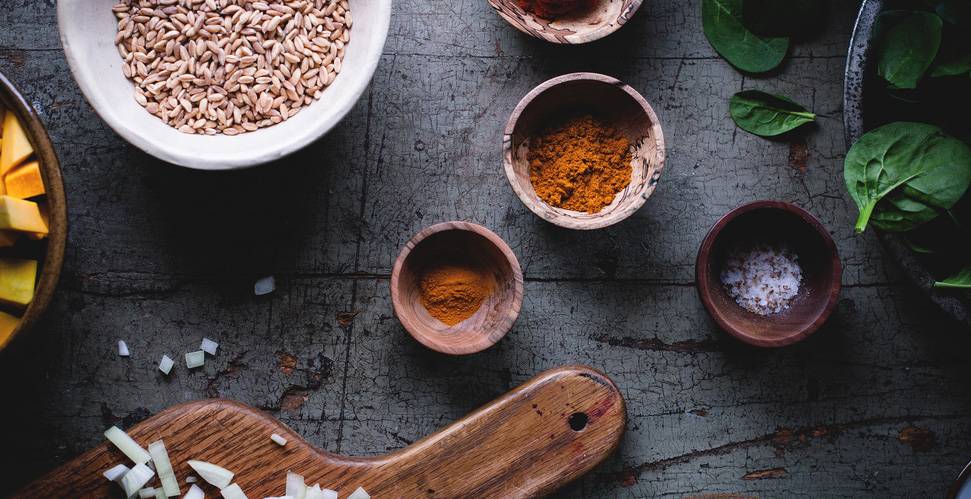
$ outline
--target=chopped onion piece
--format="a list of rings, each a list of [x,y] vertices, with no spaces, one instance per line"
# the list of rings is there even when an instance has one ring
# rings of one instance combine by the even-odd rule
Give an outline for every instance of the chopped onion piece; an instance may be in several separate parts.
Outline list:
[[[186,367],[190,369],[203,366],[205,361],[204,352],[200,350],[201,351],[197,351],[186,353],[185,356]]]
[[[305,499],[305,496],[307,489],[305,482],[304,477],[298,474],[288,471],[286,477],[286,482],[285,495],[293,497],[295,499]]]
[[[322,489],[320,497],[320,499],[338,499],[338,495],[337,491],[332,490],[328,489]]]
[[[198,486],[193,484],[189,489],[182,499],[204,499],[205,497],[204,491]]]
[[[166,355],[163,355],[159,365],[159,369],[166,375],[168,375],[174,365],[174,361]]]
[[[198,478],[193,475],[190,475],[186,477],[185,482],[191,484],[196,482]]]
[[[285,446],[287,444],[287,440],[283,437],[275,433],[270,435],[271,440],[281,446]]]
[[[337,499],[338,495],[336,491],[331,490],[327,489],[321,489],[320,484],[315,484],[314,486],[308,489],[304,499]]]
[[[159,489],[155,489],[155,494],[154,499],[167,499],[167,497],[166,492],[161,488],[157,488]]]
[[[152,459],[148,452],[139,445],[129,436],[124,431],[114,426],[104,432],[105,437],[120,450],[130,459],[138,464],[143,464],[148,462]]]
[[[122,357],[129,357],[130,353],[129,349],[125,341],[119,339],[118,344],[118,355]]]
[[[149,444],[148,451],[155,465],[165,496],[168,497],[177,496],[181,494],[180,488],[162,439]]]
[[[156,489],[152,487],[148,487],[138,490],[138,498],[143,499],[154,498],[155,496]]]
[[[260,296],[269,294],[275,291],[275,280],[274,276],[270,276],[259,279],[255,282],[254,287],[254,292],[256,296]]]
[[[267,497],[263,499],[295,499],[290,496],[275,496],[271,497]]]
[[[155,473],[145,464],[139,463],[134,466],[131,470],[122,477],[120,483],[127,497],[133,497],[139,490],[143,488],[146,483],[154,477]]]
[[[238,484],[234,483],[224,488],[222,488],[220,492],[225,499],[248,499],[247,497]]]
[[[371,496],[362,488],[364,487],[359,487],[346,499],[370,499]]]
[[[103,476],[110,481],[116,481],[123,477],[130,470],[125,464],[120,464],[115,466],[104,472],[103,471]]]
[[[187,462],[199,475],[205,481],[221,489],[229,486],[234,476],[234,473],[216,465],[207,462],[195,460],[191,460]]]
[[[207,338],[203,338],[200,346],[200,350],[204,351],[204,352],[214,356],[218,347],[218,343],[211,340]]]

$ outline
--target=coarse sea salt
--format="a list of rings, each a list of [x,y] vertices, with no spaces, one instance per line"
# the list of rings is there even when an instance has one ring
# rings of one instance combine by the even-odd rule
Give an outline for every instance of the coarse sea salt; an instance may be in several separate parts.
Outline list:
[[[753,313],[764,316],[780,313],[787,310],[798,293],[802,279],[802,270],[798,262],[798,256],[786,246],[775,246],[762,243],[737,245],[729,249],[720,275],[721,282],[728,293],[740,306]]]

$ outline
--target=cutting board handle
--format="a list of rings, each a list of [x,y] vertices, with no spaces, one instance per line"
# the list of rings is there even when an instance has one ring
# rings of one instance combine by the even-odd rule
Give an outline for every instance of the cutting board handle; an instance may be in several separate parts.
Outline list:
[[[307,482],[338,490],[343,498],[361,485],[375,498],[530,497],[543,496],[592,469],[615,450],[625,429],[626,417],[624,399],[610,379],[593,368],[572,365],[547,371],[444,429],[401,450],[384,456],[357,458],[341,456],[316,449],[283,424],[259,410],[228,400],[209,400],[177,405],[132,427],[128,433],[143,446],[162,437],[181,485],[192,471],[185,462],[192,458],[219,464],[236,473],[235,479],[251,499],[282,494],[288,469],[306,476]],[[100,472],[127,459],[114,448],[103,443],[21,490],[15,497],[54,497],[67,492],[76,497],[108,497],[116,493]],[[290,440],[285,447],[276,446],[268,437],[275,432]],[[218,494],[214,489],[207,491],[207,496]]]

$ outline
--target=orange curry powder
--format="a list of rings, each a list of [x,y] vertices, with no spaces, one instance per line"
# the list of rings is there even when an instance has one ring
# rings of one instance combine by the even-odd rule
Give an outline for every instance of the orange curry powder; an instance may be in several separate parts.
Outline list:
[[[460,323],[473,315],[493,290],[492,282],[487,274],[478,268],[453,264],[446,264],[427,269],[422,274],[420,280],[421,301],[425,308],[433,317],[450,326]]]

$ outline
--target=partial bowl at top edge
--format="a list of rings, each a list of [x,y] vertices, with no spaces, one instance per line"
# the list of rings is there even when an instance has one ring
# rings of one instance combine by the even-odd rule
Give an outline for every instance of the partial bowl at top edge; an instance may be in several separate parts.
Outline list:
[[[600,39],[616,31],[629,21],[640,7],[642,0],[595,0],[593,6],[562,18],[553,20],[542,19],[520,7],[518,0],[489,0],[490,4],[503,19],[520,31],[537,38],[556,44],[582,44]]]
[[[161,160],[189,168],[204,170],[225,170],[245,168],[280,159],[314,142],[336,126],[354,106],[370,82],[382,54],[390,23],[392,0],[349,0],[349,9],[355,16],[341,71],[332,84],[323,90],[322,97],[282,123],[234,136],[183,134],[149,113],[133,99],[134,86],[122,73],[122,60],[114,44],[118,26],[111,9],[118,0],[61,0],[56,5],[61,40],[72,74],[89,103],[100,117],[117,133],[130,143]]]
[[[6,339],[0,339],[0,353],[8,347],[14,340],[33,327],[42,317],[52,299],[61,273],[67,237],[67,213],[66,198],[57,155],[44,126],[36,112],[25,98],[4,75],[0,72],[0,106],[8,112],[15,113],[28,137],[39,165],[46,192],[45,196],[49,217],[48,223],[49,231],[35,287],[34,297],[24,311],[17,326]]]
[[[596,73],[571,73],[551,79],[535,87],[517,104],[505,127],[503,141],[503,164],[509,183],[523,204],[543,220],[568,229],[589,230],[610,226],[627,218],[640,209],[656,188],[665,165],[665,140],[660,122],[652,107],[636,90],[613,77]],[[531,183],[527,156],[530,139],[548,127],[559,117],[590,113],[625,135],[633,146],[631,183],[615,197],[612,203],[597,213],[585,213],[553,207],[538,197]]]

